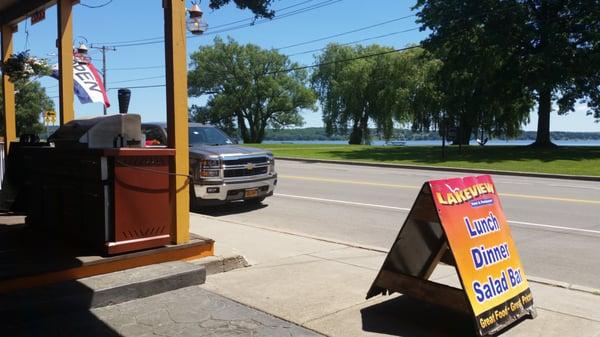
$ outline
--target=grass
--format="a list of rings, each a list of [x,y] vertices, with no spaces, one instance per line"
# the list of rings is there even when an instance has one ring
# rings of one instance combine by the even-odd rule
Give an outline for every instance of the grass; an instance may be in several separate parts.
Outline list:
[[[575,175],[600,176],[600,147],[562,147],[551,149],[540,149],[523,146],[464,146],[460,152],[457,146],[446,146],[446,156],[443,160],[441,146],[407,146],[395,147],[352,145],[310,144],[251,144],[250,146],[258,147],[271,150],[276,157],[288,157],[385,163],[390,164],[402,164],[497,170]]]

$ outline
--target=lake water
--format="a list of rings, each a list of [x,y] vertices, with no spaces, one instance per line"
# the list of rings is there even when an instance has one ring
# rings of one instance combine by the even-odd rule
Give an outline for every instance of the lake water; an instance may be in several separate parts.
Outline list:
[[[560,146],[600,146],[600,140],[571,140],[567,141],[553,140],[554,143]],[[348,144],[347,141],[302,141],[264,141],[263,144],[336,144],[343,145]],[[534,142],[530,140],[491,140],[485,145],[488,146],[502,145],[519,146],[526,146]],[[406,146],[442,146],[442,140],[420,140],[414,141],[408,140],[406,142]],[[385,141],[373,141],[372,145],[378,146],[385,145]],[[477,145],[476,141],[471,141],[469,145]]]

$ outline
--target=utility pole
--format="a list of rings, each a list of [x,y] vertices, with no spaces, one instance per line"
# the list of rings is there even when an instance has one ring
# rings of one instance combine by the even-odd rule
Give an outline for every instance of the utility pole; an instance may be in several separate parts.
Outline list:
[[[92,44],[89,48],[97,49],[102,51],[102,66],[103,84],[106,91],[108,91],[107,83],[107,79],[106,58],[106,51],[116,51],[116,48],[112,47],[104,46],[96,47]],[[105,104],[103,107],[103,114],[105,115],[107,114],[107,110]]]

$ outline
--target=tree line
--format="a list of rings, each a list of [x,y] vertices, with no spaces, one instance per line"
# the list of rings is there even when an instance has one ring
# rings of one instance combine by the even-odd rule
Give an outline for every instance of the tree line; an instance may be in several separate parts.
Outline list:
[[[238,129],[245,142],[260,142],[264,137],[266,127],[281,128],[303,125],[299,111],[320,105],[327,134],[346,134],[350,144],[370,143],[372,126],[388,140],[395,125],[409,125],[413,131],[436,132],[459,144],[466,144],[471,137],[515,137],[529,120],[530,112],[537,109],[538,121],[535,146],[553,146],[550,136],[550,113],[555,108],[560,115],[574,112],[577,103],[589,107],[586,113],[598,121],[600,116],[600,5],[597,1],[553,0],[492,0],[488,1],[418,0],[414,8],[422,29],[431,33],[419,46],[410,46],[399,51],[380,45],[359,46],[329,45],[315,58],[317,66],[308,74],[305,67],[293,64],[287,57],[274,50],[264,50],[254,45],[239,45],[235,41],[216,39],[213,46],[202,47],[192,55],[192,69],[189,74],[190,96],[209,95],[208,104],[203,107],[192,107],[190,112],[193,120],[216,123],[231,132]]]
[[[325,128],[319,127],[310,127],[308,128],[272,129],[266,129],[265,138],[266,141],[344,141],[348,138],[342,135],[327,135]],[[572,140],[579,141],[600,141],[600,132],[576,132],[554,131],[550,133],[551,140],[560,141],[568,141]],[[438,132],[414,132],[409,129],[393,129],[394,139],[413,141],[419,141],[423,140],[432,141],[440,141],[441,137]],[[519,140],[535,140],[537,135],[536,131],[522,131],[519,135],[510,139]],[[369,131],[374,140],[385,140],[381,134],[378,134],[376,129],[372,128]],[[505,138],[500,139],[505,141]]]

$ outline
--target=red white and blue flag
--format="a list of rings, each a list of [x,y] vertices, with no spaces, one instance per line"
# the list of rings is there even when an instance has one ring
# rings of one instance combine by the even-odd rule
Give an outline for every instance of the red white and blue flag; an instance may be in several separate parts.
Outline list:
[[[105,105],[105,107],[110,107],[110,103],[100,75],[98,71],[91,62],[87,63],[81,63],[74,60],[73,65],[74,89],[75,94],[82,104],[91,103],[101,103]],[[55,65],[53,73],[53,77],[58,78],[58,65]]]

